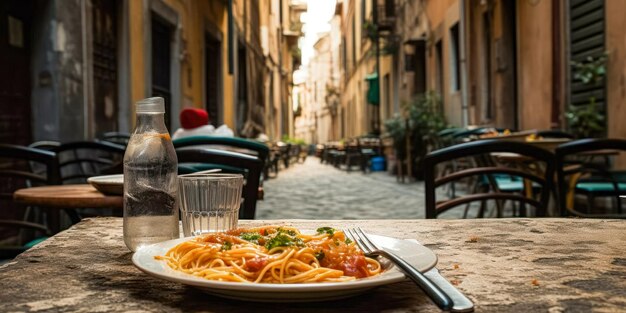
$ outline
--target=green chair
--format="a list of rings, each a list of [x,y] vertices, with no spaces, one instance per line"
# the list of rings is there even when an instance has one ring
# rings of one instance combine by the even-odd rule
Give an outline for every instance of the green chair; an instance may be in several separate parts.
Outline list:
[[[504,217],[503,208],[504,201],[508,201],[514,205],[513,216],[530,216],[534,207],[534,215],[538,217],[546,216],[548,203],[553,189],[554,165],[554,155],[548,151],[525,143],[517,142],[510,142],[493,139],[487,139],[452,146],[431,152],[424,159],[424,171],[426,214],[426,218],[436,218],[441,214],[456,207],[465,206],[464,218],[468,216],[467,211],[473,203],[480,203],[477,217],[484,217],[488,201],[495,202],[497,210],[497,217]],[[437,169],[442,169],[445,164],[457,160],[472,160],[491,159],[491,154],[500,152],[515,153],[532,159],[537,166],[541,165],[541,171],[534,172],[487,162],[477,161],[468,167],[457,169],[452,172],[443,172],[438,175]],[[435,192],[437,188],[456,182],[461,183],[469,180],[477,182],[469,185],[465,193],[458,193],[446,199],[443,194]],[[505,183],[511,183],[510,190],[503,190],[495,187]],[[531,190],[527,190],[523,184],[522,179],[532,182]],[[518,177],[519,183],[511,177]],[[517,209],[514,204],[519,204]],[[500,184],[496,182],[500,178]]]
[[[175,149],[190,147],[204,147],[214,149],[223,150],[251,155],[258,157],[264,164],[263,174],[264,178],[268,178],[270,161],[270,150],[268,146],[260,142],[242,138],[232,137],[206,136],[190,136],[176,139],[172,141]],[[203,164],[200,168],[206,169],[219,168],[225,171],[231,172],[228,168],[224,168],[219,165],[215,164],[211,168],[209,164]],[[192,168],[179,168],[181,175]]]
[[[555,151],[559,192],[559,203],[561,215],[565,216],[572,215],[581,217],[602,218],[626,218],[622,208],[622,199],[618,196],[626,194],[626,173],[622,171],[617,171],[611,167],[610,157],[626,150],[626,139],[583,139],[559,145]],[[594,212],[595,198],[612,198],[615,207],[612,211]],[[575,195],[584,195],[587,199],[586,212],[582,212],[575,207]]]
[[[263,163],[259,158],[244,154],[221,150],[204,148],[185,147],[176,149],[177,156],[179,165],[186,166],[189,164],[196,166],[208,163],[235,168],[239,171],[243,172],[245,179],[245,184],[242,192],[242,196],[244,200],[241,207],[239,217],[243,219],[255,219],[256,203],[259,196],[260,177],[263,167]]]

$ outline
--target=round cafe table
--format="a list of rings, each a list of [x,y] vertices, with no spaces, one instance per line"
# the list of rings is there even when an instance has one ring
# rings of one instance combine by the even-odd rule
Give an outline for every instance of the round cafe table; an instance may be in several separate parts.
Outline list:
[[[75,223],[79,218],[77,213],[70,209],[91,208],[102,208],[123,209],[123,197],[120,195],[110,195],[104,194],[97,190],[89,184],[78,184],[76,185],[58,185],[34,187],[21,189],[14,192],[13,197],[16,202],[26,205],[40,206],[48,210],[48,225],[53,233],[60,231],[59,209],[65,209]]]
[[[79,184],[75,185],[61,185],[34,187],[16,190],[13,196],[15,201],[23,204],[57,208],[123,208],[123,197],[120,195],[106,195],[97,190],[89,184]]]

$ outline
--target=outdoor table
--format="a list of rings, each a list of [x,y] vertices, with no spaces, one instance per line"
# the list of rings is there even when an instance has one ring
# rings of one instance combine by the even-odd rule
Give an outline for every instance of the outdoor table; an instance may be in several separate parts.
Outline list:
[[[89,184],[76,184],[74,185],[56,185],[35,187],[20,189],[14,192],[13,197],[16,202],[27,205],[40,206],[47,209],[49,213],[49,226],[54,234],[59,230],[59,209],[101,208],[123,209],[123,197],[119,195],[107,195],[102,193]]]
[[[444,276],[475,303],[477,312],[506,312],[619,311],[626,307],[626,258],[624,254],[626,220],[568,219],[518,219],[443,220],[399,220],[323,221],[301,220],[241,221],[239,226],[280,225],[286,224],[305,229],[327,226],[342,228],[359,226],[371,233],[406,239],[416,239],[434,251],[439,257],[438,267]],[[131,262],[132,253],[123,244],[121,218],[95,218],[85,220],[47,240],[0,267],[0,311],[148,311],[171,312],[204,311],[237,312],[320,312],[324,311],[361,312],[400,311],[433,312],[438,310],[417,286],[408,281],[381,287],[350,298],[326,302],[281,304],[259,303],[225,299],[205,294],[195,288],[154,278],[139,271]]]
[[[97,190],[92,186],[88,184],[77,184],[75,185],[64,185],[35,187],[20,189],[14,192],[14,200],[23,204],[59,208],[123,208],[123,197],[120,195],[110,195],[104,194]]]

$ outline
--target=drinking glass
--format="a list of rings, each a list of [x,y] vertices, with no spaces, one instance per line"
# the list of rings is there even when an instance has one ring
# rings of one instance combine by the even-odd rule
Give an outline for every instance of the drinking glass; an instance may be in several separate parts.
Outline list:
[[[243,178],[242,174],[190,174],[179,176],[178,181],[179,207],[180,206],[184,237],[199,235],[207,233],[226,231],[237,227],[239,210],[242,196]]]

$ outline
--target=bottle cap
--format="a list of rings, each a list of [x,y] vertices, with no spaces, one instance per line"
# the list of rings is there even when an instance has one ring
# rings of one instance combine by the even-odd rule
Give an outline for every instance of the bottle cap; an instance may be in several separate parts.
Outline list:
[[[164,98],[160,97],[153,97],[140,100],[136,103],[136,113],[165,113],[165,107]]]

